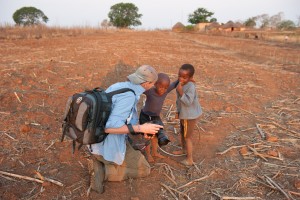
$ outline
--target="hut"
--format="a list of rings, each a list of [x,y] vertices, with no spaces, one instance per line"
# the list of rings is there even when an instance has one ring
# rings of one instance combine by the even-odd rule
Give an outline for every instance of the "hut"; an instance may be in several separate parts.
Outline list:
[[[185,30],[185,26],[180,22],[178,22],[172,27],[172,31],[177,32],[184,31]]]
[[[245,29],[245,27],[240,23],[235,23],[231,21],[228,21],[227,23],[221,26],[221,28],[222,30],[227,32],[238,31],[244,31]]]
[[[221,25],[217,22],[213,22],[211,23],[209,24],[211,25],[206,26],[206,30],[211,31],[217,31],[221,29],[220,26]]]
[[[197,31],[201,31],[199,32],[203,31],[206,31],[206,27],[210,25],[212,23],[199,23],[195,25],[195,30]]]

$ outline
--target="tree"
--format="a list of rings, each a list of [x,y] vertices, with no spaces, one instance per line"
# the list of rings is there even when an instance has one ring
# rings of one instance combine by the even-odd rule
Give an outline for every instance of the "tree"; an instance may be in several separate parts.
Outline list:
[[[111,5],[110,11],[108,15],[109,18],[111,23],[115,26],[119,28],[127,28],[131,26],[136,26],[141,25],[141,23],[139,19],[139,18],[143,17],[141,16],[143,15],[138,13],[138,9],[134,4],[130,3],[119,3],[112,6]]]
[[[277,25],[277,27],[278,29],[283,30],[290,30],[295,28],[296,26],[294,22],[290,20],[285,20],[281,22]]]
[[[248,18],[244,23],[245,26],[248,27],[254,28],[256,25],[255,18]]]
[[[268,14],[263,14],[259,16],[258,19],[260,19],[261,24],[260,28],[264,28],[268,27],[270,23],[269,20],[270,18]]]
[[[211,17],[210,22],[217,22],[217,19],[216,18],[212,18]]]
[[[213,17],[211,16],[215,13],[207,11],[205,8],[199,8],[196,10],[191,14],[189,14],[188,18],[188,22],[192,23],[190,24],[195,24],[209,22],[208,18]],[[217,21],[216,17],[211,19]]]
[[[40,10],[34,7],[22,7],[14,12],[13,17],[13,19],[17,25],[22,25],[26,26],[31,25],[37,25],[42,23],[43,22],[47,23],[48,21],[48,17]]]
[[[279,12],[278,14],[274,15],[269,18],[269,25],[273,28],[277,27],[278,25],[279,24],[280,24],[283,18],[284,14],[283,12]]]

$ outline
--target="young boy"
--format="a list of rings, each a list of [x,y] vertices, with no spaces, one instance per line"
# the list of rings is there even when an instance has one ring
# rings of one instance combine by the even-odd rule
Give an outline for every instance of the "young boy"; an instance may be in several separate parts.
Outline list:
[[[197,123],[197,119],[202,113],[201,107],[199,103],[195,82],[193,79],[194,71],[195,73],[194,67],[190,64],[183,64],[179,70],[178,77],[179,83],[176,89],[177,97],[176,105],[177,105],[178,116],[180,120],[180,129],[182,150],[172,152],[175,154],[186,154],[187,156],[181,163],[187,166],[193,165],[193,150],[192,143],[193,131]]]
[[[144,124],[145,123],[153,120],[158,121],[160,125],[163,125],[160,115],[164,101],[168,93],[177,87],[178,81],[176,81],[170,84],[170,79],[167,74],[161,73],[158,74],[158,79],[155,84],[152,88],[144,92],[147,98],[146,99],[145,105],[142,109],[140,113],[140,119],[139,117],[140,124]],[[150,145],[148,145],[145,149],[145,151],[148,162],[154,162],[154,161],[153,157],[164,158],[164,156],[158,153],[157,149],[158,143],[158,139],[157,137],[153,137],[151,141],[152,147],[152,156],[150,153]]]

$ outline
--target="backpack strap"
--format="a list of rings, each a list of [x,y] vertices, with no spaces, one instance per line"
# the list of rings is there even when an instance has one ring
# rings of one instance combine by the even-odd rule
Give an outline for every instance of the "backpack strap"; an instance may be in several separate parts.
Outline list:
[[[124,93],[130,91],[134,93],[134,95],[136,95],[134,91],[135,90],[133,90],[129,88],[124,88],[120,89],[114,91],[106,93],[111,96],[111,97],[116,94]]]

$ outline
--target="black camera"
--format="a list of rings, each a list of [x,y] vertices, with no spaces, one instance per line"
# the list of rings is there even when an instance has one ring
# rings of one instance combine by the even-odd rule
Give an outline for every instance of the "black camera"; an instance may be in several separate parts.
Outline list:
[[[167,136],[164,132],[163,128],[159,128],[161,129],[156,133],[156,135],[158,139],[158,144],[160,147],[168,144],[170,141]],[[159,125],[163,125],[161,121],[157,120],[153,120],[149,122],[146,123],[150,123]],[[151,136],[150,134],[147,136]]]

